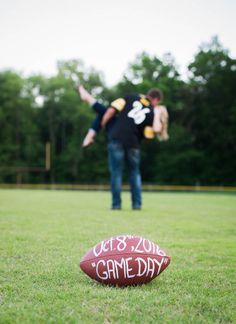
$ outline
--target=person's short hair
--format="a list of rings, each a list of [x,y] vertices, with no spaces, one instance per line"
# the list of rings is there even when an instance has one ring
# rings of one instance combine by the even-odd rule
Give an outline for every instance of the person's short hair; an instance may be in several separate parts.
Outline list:
[[[153,89],[149,90],[147,94],[150,98],[155,99],[155,98],[160,100],[161,102],[163,99],[163,95],[160,89],[154,88],[156,89]]]

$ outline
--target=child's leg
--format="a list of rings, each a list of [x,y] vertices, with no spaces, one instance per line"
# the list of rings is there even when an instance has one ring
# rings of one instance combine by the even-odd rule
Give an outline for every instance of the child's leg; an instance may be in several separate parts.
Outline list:
[[[99,132],[101,128],[101,124],[102,116],[101,114],[97,114],[95,119],[94,119],[92,123],[91,128],[92,129],[97,133]]]
[[[92,105],[93,110],[100,115],[103,116],[106,111],[107,108],[104,105],[97,101],[95,101]]]
[[[97,113],[97,117],[96,118],[93,122],[91,128],[96,131],[97,134],[99,132],[101,128],[101,124],[102,118],[105,113],[107,109],[106,106],[105,106],[100,103],[96,101],[92,106],[93,110]],[[108,123],[106,126],[106,130],[108,137],[109,138],[110,138],[111,132],[114,125],[116,121],[116,117],[114,116]]]
[[[83,86],[79,86],[78,90],[80,94],[82,100],[83,100],[90,104],[90,105],[97,114],[97,115],[90,128],[85,138],[84,139],[82,146],[85,147],[93,143],[96,135],[100,130],[101,128],[101,124],[102,118],[107,108],[96,100]],[[108,124],[106,128],[106,130],[109,136],[109,134],[111,129],[114,124],[115,118],[113,118]]]
[[[106,107],[97,101],[81,84],[78,89],[81,99],[86,102],[90,104],[90,105],[95,111],[96,112],[103,115],[105,113],[106,109]]]
[[[96,100],[81,84],[78,88],[79,93],[82,100],[90,104],[91,105],[93,105],[96,101]]]
[[[86,147],[93,143],[96,136],[99,131],[100,131],[101,127],[101,123],[103,115],[102,113],[97,113],[97,115],[93,122],[92,123],[91,127],[88,132],[85,138],[84,139],[82,146],[85,147]],[[114,125],[115,121],[116,123],[116,119],[114,116],[109,122],[106,127],[106,131],[108,136],[108,138],[110,138],[110,134]],[[106,111],[106,108],[105,109]]]
[[[97,112],[97,116],[96,117],[92,123],[91,127],[85,137],[83,141],[82,147],[86,147],[93,143],[97,133],[100,131],[101,127],[101,122],[103,115],[101,108],[100,110],[98,109],[103,107],[99,107],[99,103],[97,103],[97,107],[99,112]]]
[[[97,134],[101,129],[101,124],[102,118],[104,114],[106,111],[106,107],[101,104],[100,103],[96,101],[92,106],[93,109],[96,113],[96,117],[93,122],[91,126],[91,130],[92,128]]]

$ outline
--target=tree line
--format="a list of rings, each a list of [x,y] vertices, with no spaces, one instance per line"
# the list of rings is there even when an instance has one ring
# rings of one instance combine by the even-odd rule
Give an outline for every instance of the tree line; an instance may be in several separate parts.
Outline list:
[[[144,141],[142,145],[142,171],[143,181],[147,183],[199,185],[236,185],[236,60],[230,57],[229,53],[219,42],[215,36],[210,42],[201,46],[188,67],[186,79],[181,78],[174,56],[167,54],[160,58],[144,52],[138,55],[133,62],[129,64],[121,80],[113,87],[106,86],[102,73],[86,66],[79,60],[60,61],[57,65],[57,72],[54,76],[32,75],[27,78],[12,70],[4,70],[0,72],[0,182],[11,183],[16,182],[16,176],[20,171],[23,183],[107,183],[109,179],[106,146],[106,134],[102,131],[96,139],[96,143],[86,149],[81,148],[82,140],[94,117],[92,110],[80,100],[76,89],[79,81],[97,98],[107,104],[116,98],[131,93],[145,93],[151,88],[159,87],[164,95],[164,102],[169,112],[169,128],[170,138],[168,142]],[[45,142],[51,142],[51,170],[47,172],[32,172],[32,170],[16,171],[17,167],[26,168],[45,167]]]

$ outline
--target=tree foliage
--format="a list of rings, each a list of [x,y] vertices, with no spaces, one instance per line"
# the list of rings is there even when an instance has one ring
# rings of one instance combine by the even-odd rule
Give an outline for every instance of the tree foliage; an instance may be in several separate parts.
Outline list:
[[[236,79],[236,60],[231,58],[215,36],[209,44],[202,44],[188,68],[189,76],[185,82],[181,79],[175,60],[169,53],[160,58],[143,52],[129,65],[120,82],[112,88],[106,87],[102,73],[87,67],[80,60],[58,61],[57,74],[49,78],[42,75],[33,75],[24,79],[20,74],[9,70],[0,72],[0,182],[15,182],[15,174],[9,167],[44,167],[44,145],[48,140],[51,144],[52,167],[49,173],[41,174],[26,171],[23,175],[23,182],[55,182],[59,183],[96,182],[108,182],[109,177],[108,172],[105,133],[101,132],[94,145],[84,151],[81,147],[82,140],[94,117],[92,110],[80,100],[76,89],[79,82],[83,83],[97,98],[108,104],[111,100],[132,92],[145,93],[151,88],[158,87],[164,92],[164,103],[168,109],[170,117],[170,141],[162,143],[155,140],[151,142],[145,141],[142,145],[142,173],[144,182],[168,184],[195,184],[236,185],[236,179],[236,101],[235,97]]]

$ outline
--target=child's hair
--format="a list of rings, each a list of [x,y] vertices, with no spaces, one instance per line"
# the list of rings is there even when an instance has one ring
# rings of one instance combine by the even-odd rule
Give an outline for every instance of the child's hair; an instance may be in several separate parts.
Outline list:
[[[152,89],[148,91],[147,96],[153,99],[155,98],[159,100],[160,101],[164,100],[163,99],[163,95],[160,89],[156,88],[155,88],[153,89]]]
[[[161,141],[165,141],[169,139],[168,130],[168,119],[169,117],[167,109],[165,106],[159,106],[161,109],[160,120],[161,118],[162,128],[161,133],[157,135],[158,140]]]

